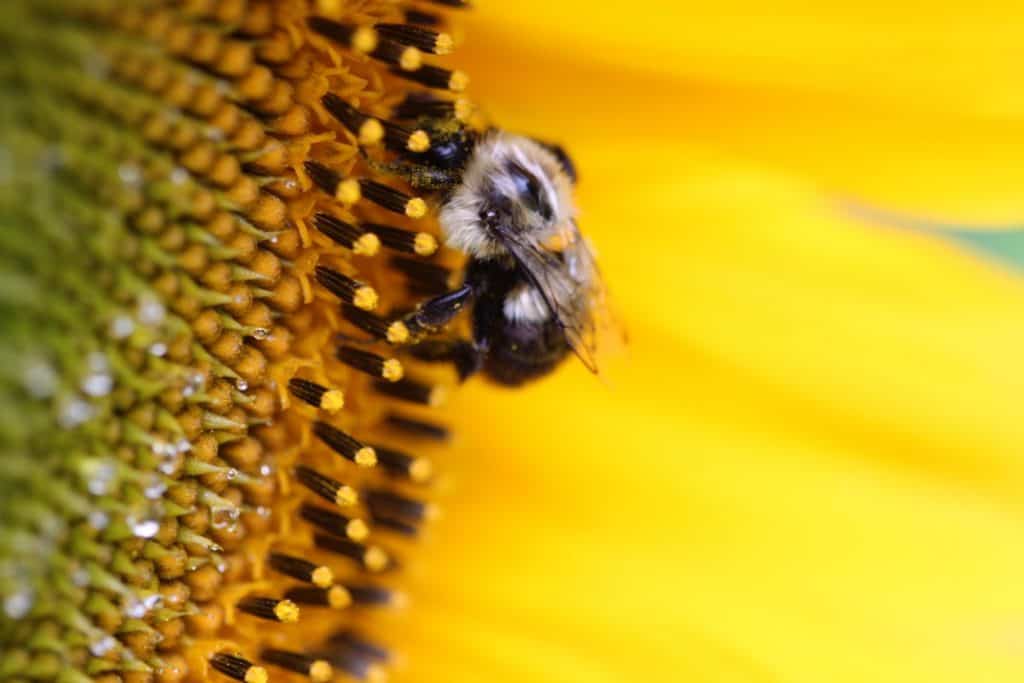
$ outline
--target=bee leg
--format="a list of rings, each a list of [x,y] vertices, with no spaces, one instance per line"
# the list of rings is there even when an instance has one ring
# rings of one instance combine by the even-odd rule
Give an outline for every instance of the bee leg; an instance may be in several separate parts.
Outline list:
[[[455,290],[436,297],[421,304],[403,320],[412,333],[416,335],[430,334],[438,331],[450,322],[472,299],[475,295],[475,290],[473,286],[467,283]]]
[[[460,339],[432,339],[422,341],[410,347],[409,352],[416,359],[427,362],[441,362],[453,364],[458,374],[460,382],[464,382],[467,378],[479,371],[483,366],[486,351],[468,340]]]

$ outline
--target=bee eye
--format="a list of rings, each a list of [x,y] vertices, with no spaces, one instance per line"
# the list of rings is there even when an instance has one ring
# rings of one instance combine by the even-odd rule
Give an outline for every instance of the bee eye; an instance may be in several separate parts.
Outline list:
[[[496,211],[492,209],[487,209],[480,212],[479,217],[482,223],[489,227],[495,227],[498,222],[498,215]]]
[[[547,220],[551,219],[553,212],[544,195],[540,184],[536,177],[518,164],[513,162],[508,165],[507,170],[515,185],[519,200],[523,202],[530,209],[539,213]]]

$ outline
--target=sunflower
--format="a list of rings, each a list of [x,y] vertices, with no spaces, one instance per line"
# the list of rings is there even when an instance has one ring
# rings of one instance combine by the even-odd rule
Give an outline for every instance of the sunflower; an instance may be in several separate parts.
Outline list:
[[[406,271],[380,266],[380,252],[414,248],[431,223],[385,214],[411,236],[356,230],[346,203],[327,198],[303,160],[348,173],[355,141],[386,143],[383,125],[402,101],[416,53],[378,50],[362,27],[400,5],[320,1],[314,10],[332,24],[260,23],[265,2],[121,3],[47,0],[4,7],[3,210],[3,407],[2,678],[38,680],[83,676],[140,680],[364,677],[430,681],[1011,681],[1024,672],[1019,650],[1018,452],[1024,436],[1017,416],[1020,282],[1009,273],[887,217],[910,216],[961,226],[1017,222],[1015,157],[1019,111],[1015,7],[841,5],[596,6],[592,3],[480,3],[451,29],[456,61],[473,76],[472,97],[502,127],[564,142],[581,172],[577,203],[630,336],[630,351],[600,383],[578,366],[514,393],[473,380],[453,393],[442,414],[388,401],[387,348],[323,356],[335,330],[388,335],[376,315],[413,302]],[[254,120],[300,147],[230,149],[261,194],[244,195],[221,144],[200,146],[171,109],[146,110],[154,99],[197,94],[210,72],[253,95],[237,112],[199,111],[215,127]],[[228,42],[259,35],[277,80],[237,73]],[[313,40],[320,87],[274,98],[274,86],[305,66],[288,47]],[[187,56],[199,80],[181,79],[145,45],[161,36]],[[346,123],[314,105],[329,89],[368,117]],[[430,498],[441,514],[428,524],[395,516],[400,511]],[[391,507],[337,507],[370,491]],[[199,223],[173,229],[205,199],[212,206]],[[282,231],[273,197],[284,202],[295,231]],[[97,236],[83,254],[66,226]],[[160,6],[189,19],[176,34]],[[320,176],[340,201],[343,179]],[[145,475],[166,465],[171,485]],[[431,398],[419,383],[404,398]],[[95,454],[116,453],[115,468]]]

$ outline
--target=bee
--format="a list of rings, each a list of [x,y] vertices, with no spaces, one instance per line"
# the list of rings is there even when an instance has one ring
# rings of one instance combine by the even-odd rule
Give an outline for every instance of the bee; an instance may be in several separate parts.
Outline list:
[[[459,287],[423,302],[402,319],[415,338],[411,353],[422,360],[453,360],[463,380],[478,371],[500,384],[515,386],[548,374],[573,353],[596,374],[599,330],[610,325],[605,291],[592,249],[579,231],[573,195],[576,177],[574,165],[561,147],[493,128],[479,133],[451,118],[419,117],[415,127],[430,136],[430,149],[413,152],[402,150],[397,161],[369,163],[378,171],[402,177],[418,190],[435,193],[444,244],[468,256]],[[438,338],[462,310],[471,309],[471,340],[457,340]]]

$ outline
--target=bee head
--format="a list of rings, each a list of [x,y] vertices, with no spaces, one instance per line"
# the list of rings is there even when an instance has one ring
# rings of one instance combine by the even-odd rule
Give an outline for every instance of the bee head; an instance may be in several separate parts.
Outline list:
[[[503,241],[510,239],[527,239],[541,243],[555,235],[560,226],[573,219],[574,210],[571,198],[571,180],[557,157],[546,147],[530,139],[495,130],[483,138],[475,148],[464,173],[462,182],[453,192],[441,210],[440,221],[448,245],[481,259],[501,258],[508,254]]]

